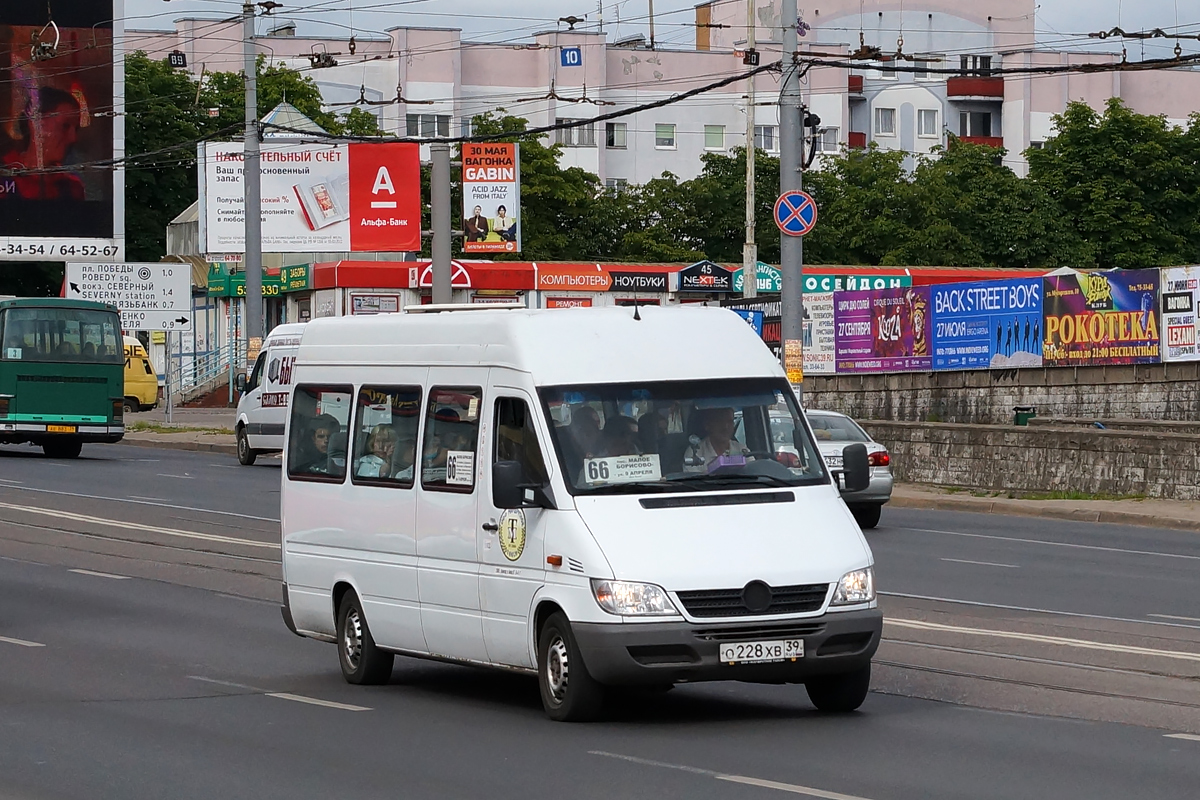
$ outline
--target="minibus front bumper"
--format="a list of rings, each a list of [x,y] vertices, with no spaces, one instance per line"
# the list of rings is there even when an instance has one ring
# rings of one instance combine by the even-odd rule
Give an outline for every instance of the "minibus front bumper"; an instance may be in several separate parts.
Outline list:
[[[773,621],[709,623],[676,622],[648,623],[572,623],[572,630],[589,673],[600,683],[612,685],[658,685],[667,683],[724,680],[773,683],[800,683],[817,676],[853,671],[868,664],[880,644],[883,619],[879,608],[833,612],[820,617]],[[804,640],[804,656],[795,660],[731,665],[719,660],[720,645],[738,642],[772,641],[799,638]]]

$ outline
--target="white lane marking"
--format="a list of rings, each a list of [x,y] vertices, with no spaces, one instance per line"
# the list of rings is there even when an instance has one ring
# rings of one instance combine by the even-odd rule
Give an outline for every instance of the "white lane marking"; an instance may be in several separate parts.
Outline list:
[[[903,528],[897,529],[919,532],[926,532],[946,535],[1048,546],[1100,551],[1133,555],[1141,555],[1157,557],[1200,561],[1200,555],[1192,555],[1127,549],[1103,546],[1041,540],[962,532],[931,529]]]
[[[278,518],[263,517],[210,509],[175,505],[169,501],[163,503],[104,496],[100,496],[40,488],[22,486],[20,490],[40,493],[88,499],[100,500],[170,508],[181,511],[188,511],[270,522],[280,522]]]
[[[1200,618],[1152,613],[1148,613],[1147,616],[1157,618],[1181,621],[1194,622],[1200,623]]]
[[[191,531],[187,531],[102,518],[62,511],[51,510],[6,503],[0,503],[0,507],[26,513],[74,521],[132,530],[155,533],[160,535],[199,540],[225,544],[234,544],[260,548],[279,549],[279,544]]]
[[[264,690],[252,686],[200,676],[187,676],[189,679],[219,685],[248,690],[256,692],[264,692]]]
[[[82,575],[112,579],[117,580],[127,580],[131,579],[131,576],[119,575],[93,571],[84,569],[70,569],[69,572]]]
[[[31,648],[40,647],[45,647],[45,644],[8,637],[0,636],[0,642]]]
[[[24,482],[15,480],[7,479],[0,479],[0,483],[20,485]]]
[[[1199,625],[1190,625],[1174,622],[1161,622],[1150,620],[1081,613],[1057,610],[1001,604],[899,592],[879,591],[878,595],[917,600],[948,603],[978,607],[1034,613],[1048,614],[1074,618],[1099,620],[1192,629],[1200,629]]]
[[[1151,656],[1178,660],[1200,662],[1200,653],[1154,649],[1070,638],[950,625],[925,621],[885,618],[885,626],[889,625],[909,629],[962,634],[1023,641],[1092,650],[1134,655]]]
[[[1004,564],[1000,563],[976,561],[962,559],[946,558],[940,558],[941,561],[946,562],[958,563],[983,566],[1009,568],[1019,568],[1019,565]]]
[[[267,692],[266,696],[298,702],[313,705],[347,711],[368,711],[372,710],[371,708],[354,705],[340,703],[287,693],[277,693]]]
[[[642,765],[670,769],[709,777],[719,780],[740,784],[773,789],[789,793],[821,798],[825,800],[867,800],[862,797],[829,791],[798,785],[745,776],[721,773],[716,771],[684,765],[674,764],[604,751],[589,751],[590,755],[600,756]]]
[[[129,498],[136,500],[142,500],[159,503],[170,503],[169,499],[163,498],[152,497],[144,496],[130,495]]]
[[[159,473],[155,476],[162,477],[180,479],[195,479],[194,476]]]
[[[1164,738],[1171,738],[1192,741],[1200,742],[1200,735],[1181,733],[1176,734],[1170,734],[1164,735]]]

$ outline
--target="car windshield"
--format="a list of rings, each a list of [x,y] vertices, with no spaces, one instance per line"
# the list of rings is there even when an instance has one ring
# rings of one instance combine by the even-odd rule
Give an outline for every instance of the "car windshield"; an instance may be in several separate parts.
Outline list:
[[[809,414],[807,418],[815,436],[818,442],[826,441],[843,442],[868,442],[872,441],[862,428],[849,418],[844,416],[825,414]]]
[[[552,428],[553,444],[572,494],[690,491],[737,487],[814,485],[829,480],[805,425],[798,424],[799,411],[791,388],[781,379],[758,379],[683,381],[544,387],[539,392]]]
[[[36,307],[32,308],[10,308],[3,315],[3,338],[0,354],[4,360],[116,364],[123,363],[124,355],[120,337],[119,318],[116,312],[67,308]]]

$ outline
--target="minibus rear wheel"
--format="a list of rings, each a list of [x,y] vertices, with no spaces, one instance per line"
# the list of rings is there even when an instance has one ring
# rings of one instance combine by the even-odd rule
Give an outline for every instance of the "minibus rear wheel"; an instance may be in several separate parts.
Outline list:
[[[604,705],[604,688],[588,672],[566,616],[560,612],[555,612],[546,621],[539,636],[538,659],[538,679],[544,710],[549,718],[556,721],[590,721],[598,716]]]
[[[337,642],[342,673],[347,682],[357,685],[378,685],[388,683],[392,674],[394,654],[380,650],[376,645],[370,632],[360,601],[353,591],[347,591],[341,602],[337,620]]]
[[[869,663],[863,667],[851,672],[824,676],[806,681],[805,686],[811,702],[819,711],[833,713],[844,713],[857,710],[865,700],[869,689],[871,671]]]

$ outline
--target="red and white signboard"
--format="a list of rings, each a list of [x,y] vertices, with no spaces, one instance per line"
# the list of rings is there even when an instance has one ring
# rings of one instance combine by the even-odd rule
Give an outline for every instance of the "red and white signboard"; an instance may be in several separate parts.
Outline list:
[[[262,248],[264,252],[361,251],[403,252],[420,250],[420,194],[419,145],[411,143],[370,143],[338,144],[303,142],[264,142],[261,157]],[[210,141],[200,145],[200,234],[207,253],[244,252],[244,196],[242,144]]]

